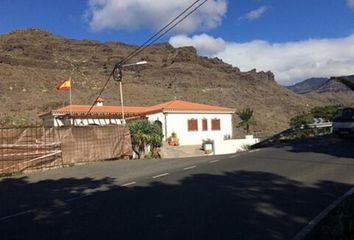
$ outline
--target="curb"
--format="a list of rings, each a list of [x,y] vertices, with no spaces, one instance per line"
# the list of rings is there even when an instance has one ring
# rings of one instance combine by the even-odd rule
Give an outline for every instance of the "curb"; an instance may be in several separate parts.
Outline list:
[[[324,218],[336,207],[346,198],[353,194],[354,194],[354,187],[345,193],[331,204],[324,210],[307,224],[292,240],[304,240],[307,236],[320,222],[323,218]]]

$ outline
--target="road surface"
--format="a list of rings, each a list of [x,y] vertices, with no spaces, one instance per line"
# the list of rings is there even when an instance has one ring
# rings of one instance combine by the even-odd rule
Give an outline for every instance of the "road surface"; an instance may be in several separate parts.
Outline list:
[[[354,140],[340,140],[332,138],[317,138],[262,149],[246,153],[221,156],[209,156],[196,158],[106,162],[55,170],[10,178],[0,179],[0,239],[170,239],[291,239],[312,219],[336,199],[354,186]]]

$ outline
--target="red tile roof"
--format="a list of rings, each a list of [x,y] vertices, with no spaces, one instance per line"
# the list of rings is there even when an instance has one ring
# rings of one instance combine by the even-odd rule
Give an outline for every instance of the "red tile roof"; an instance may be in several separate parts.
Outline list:
[[[173,100],[168,102],[167,102],[153,106],[148,108],[148,112],[172,111],[186,111],[191,112],[189,111],[206,112],[235,112],[235,109],[228,108],[217,106],[202,104],[190,102],[179,100]]]
[[[179,100],[173,100],[168,102],[148,107],[142,107],[124,106],[124,113],[128,116],[139,116],[166,111],[206,112],[220,112],[231,113],[235,112],[235,109],[196,103]],[[72,115],[85,116],[91,106],[87,105],[74,105],[70,105],[52,111],[51,114],[69,114],[71,110]],[[121,115],[121,106],[94,106],[90,112],[89,116],[96,115]]]

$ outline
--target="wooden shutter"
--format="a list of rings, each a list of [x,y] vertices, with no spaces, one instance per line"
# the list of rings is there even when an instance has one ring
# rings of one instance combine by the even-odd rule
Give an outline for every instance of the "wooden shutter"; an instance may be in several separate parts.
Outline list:
[[[202,122],[202,130],[204,131],[208,131],[208,124],[207,119],[203,119]]]
[[[220,130],[220,119],[212,119],[211,123],[212,127],[212,130]]]
[[[198,123],[197,119],[189,119],[188,122],[188,131],[198,131]]]

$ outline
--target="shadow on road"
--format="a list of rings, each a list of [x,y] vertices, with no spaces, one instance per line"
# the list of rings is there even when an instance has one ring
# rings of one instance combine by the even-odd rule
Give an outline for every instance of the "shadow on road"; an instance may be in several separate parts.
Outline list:
[[[173,239],[290,239],[311,219],[335,199],[349,188],[349,185],[333,182],[323,181],[314,186],[307,186],[295,181],[271,173],[247,171],[226,172],[221,175],[198,174],[187,177],[176,183],[154,182],[147,186],[119,187],[113,184],[113,179],[77,179],[73,178],[29,183],[26,177],[4,179],[0,181],[1,206],[0,217],[30,209],[34,211],[0,222],[0,239],[7,239]],[[83,197],[87,188],[93,191],[89,197],[71,201],[64,200]]]
[[[321,153],[337,157],[346,158],[350,158],[354,160],[354,139],[350,138],[342,139],[331,136],[325,136],[321,137],[317,137],[284,142],[276,144],[275,147],[281,148],[288,147],[290,152],[308,152]]]

